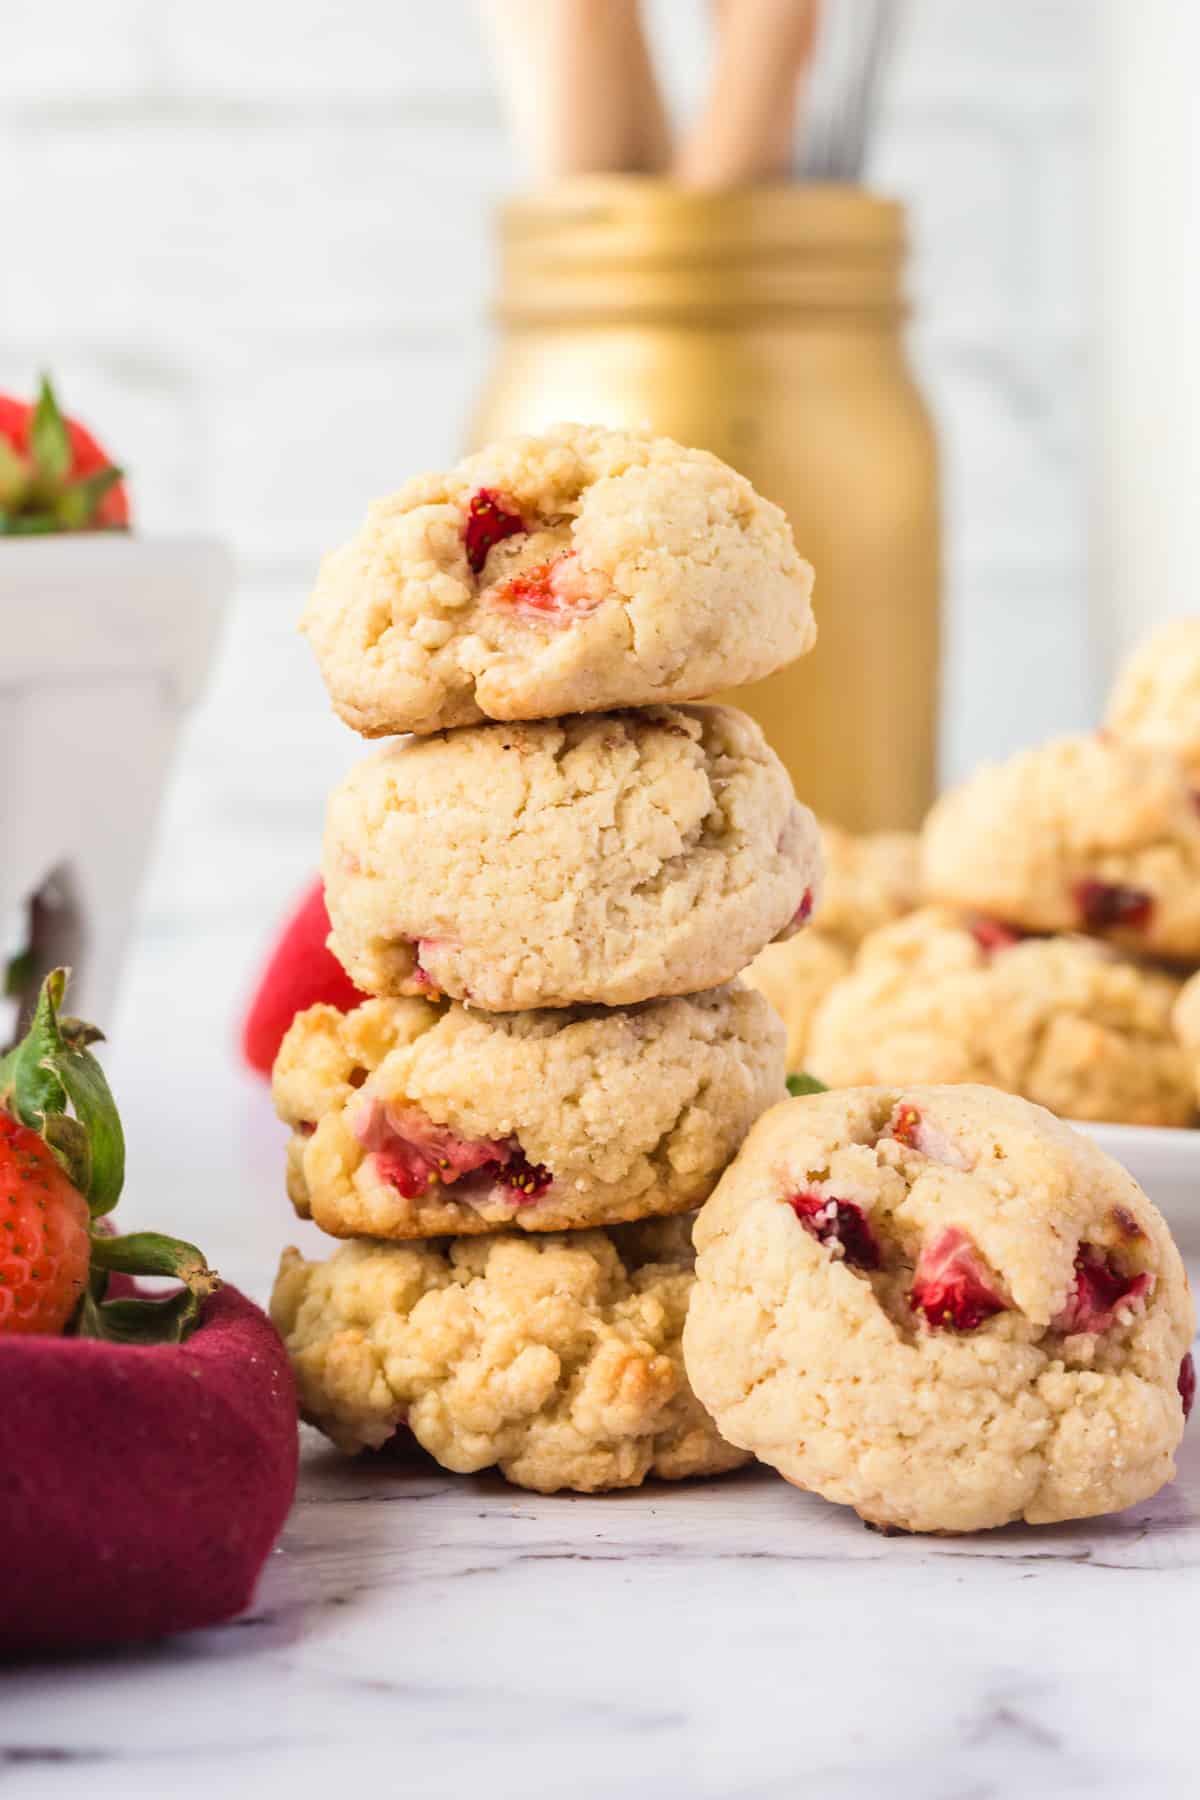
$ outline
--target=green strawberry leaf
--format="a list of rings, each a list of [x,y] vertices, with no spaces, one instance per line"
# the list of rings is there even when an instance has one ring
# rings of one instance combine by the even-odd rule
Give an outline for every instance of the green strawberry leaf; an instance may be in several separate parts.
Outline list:
[[[103,1038],[98,1028],[61,1012],[68,971],[58,968],[45,978],[27,1035],[0,1060],[0,1105],[44,1138],[96,1220],[113,1210],[124,1181],[125,1149],[121,1122],[104,1074],[90,1047]],[[196,1327],[202,1304],[221,1284],[195,1245],[153,1232],[112,1235],[102,1226],[93,1230],[88,1287],[69,1329],[80,1336],[127,1343],[181,1342]],[[162,1298],[139,1296],[106,1299],[109,1277],[112,1272],[174,1279],[182,1284],[178,1292]]]
[[[202,1302],[220,1287],[219,1277],[209,1268],[201,1252],[193,1245],[151,1231],[118,1236],[97,1235],[93,1238],[92,1277],[75,1325],[77,1335],[129,1343],[182,1342],[198,1322]],[[107,1273],[114,1271],[133,1275],[170,1276],[184,1284],[178,1292],[162,1298],[139,1296],[108,1301],[103,1298]]]
[[[87,1200],[93,1218],[110,1212],[118,1201],[124,1182],[125,1149],[121,1122],[103,1070],[87,1046],[103,1037],[95,1027],[58,1015],[67,980],[67,971],[58,968],[45,979],[27,1035],[0,1063],[0,1100],[21,1122],[40,1133],[55,1152],[72,1181]]]
[[[72,464],[73,456],[69,432],[48,377],[44,374],[30,427],[30,446],[36,480],[39,486],[53,490],[66,480]]]
[[[28,488],[30,472],[27,461],[6,438],[0,438],[0,507],[16,510],[20,505]]]
[[[786,1084],[789,1094],[795,1097],[823,1093],[829,1091],[826,1085],[813,1075],[802,1071],[787,1075]]]
[[[163,1299],[129,1298],[110,1301],[97,1300],[89,1292],[83,1300],[74,1329],[75,1336],[111,1342],[143,1345],[184,1342],[199,1321],[199,1302],[191,1291],[185,1288]]]
[[[96,473],[69,486],[57,497],[54,507],[54,517],[58,529],[70,531],[84,528],[93,520],[107,494],[123,480],[124,471],[114,465],[109,465]]]

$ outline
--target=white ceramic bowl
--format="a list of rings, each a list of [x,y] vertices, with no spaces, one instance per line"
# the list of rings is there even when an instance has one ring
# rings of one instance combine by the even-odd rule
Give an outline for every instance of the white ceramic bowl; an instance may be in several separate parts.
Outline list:
[[[122,532],[0,539],[0,751],[3,755],[3,852],[0,856],[0,953],[21,948],[27,898],[53,873],[66,929],[53,954],[75,965],[71,1009],[103,1021],[111,1015],[114,989],[181,719],[204,682],[231,579],[231,561],[224,547],[212,541],[151,539]],[[0,1044],[10,1022],[0,1016]]]
[[[1117,1124],[1081,1124],[1076,1127],[1088,1133],[1106,1152],[1128,1169],[1166,1218],[1184,1254],[1200,1257],[1200,1130],[1143,1127]]]

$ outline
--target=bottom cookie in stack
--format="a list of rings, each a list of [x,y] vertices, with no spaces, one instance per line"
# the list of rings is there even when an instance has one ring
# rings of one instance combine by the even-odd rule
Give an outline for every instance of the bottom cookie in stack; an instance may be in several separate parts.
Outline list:
[[[649,1477],[672,1479],[721,1474],[751,1459],[724,1441],[691,1390],[682,1361],[681,1335],[693,1284],[692,1217],[685,1216],[595,1230],[529,1236],[509,1230],[485,1236],[400,1244],[356,1241],[342,1245],[327,1262],[308,1263],[295,1249],[284,1252],[270,1311],[293,1361],[303,1417],[348,1453],[382,1446],[405,1429],[446,1468],[468,1474],[496,1466],[515,1484],[545,1493],[634,1487]]]

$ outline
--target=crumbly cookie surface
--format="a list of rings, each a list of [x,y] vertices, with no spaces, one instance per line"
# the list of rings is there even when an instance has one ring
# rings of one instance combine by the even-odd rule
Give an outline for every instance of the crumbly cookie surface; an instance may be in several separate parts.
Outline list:
[[[1172,1033],[1172,1012],[1181,984],[1163,971],[1133,963],[1104,944],[1080,936],[1025,939],[985,918],[967,922],[945,908],[925,908],[865,938],[852,973],[832,987],[814,1011],[806,1066],[829,1086],[844,1087],[889,1082],[972,1082],[1004,1088],[1068,1118],[1170,1126],[1189,1124],[1195,1115],[1195,1093],[1187,1056]]]
[[[667,708],[511,725],[480,726],[385,747],[357,767],[329,803],[323,866],[334,950],[359,987],[372,994],[441,992],[492,1011],[575,1004],[622,1005],[716,986],[736,975],[768,941],[788,934],[818,898],[820,853],[816,822],[796,800],[787,773],[749,716],[728,707]]]
[[[783,1020],[786,1031],[786,1059],[788,1071],[804,1070],[812,1021],[825,996],[850,970],[853,954],[840,940],[815,927],[811,927],[782,942],[767,946],[743,973],[747,983],[763,994]]]
[[[1145,955],[1186,962],[1200,960],[1200,811],[1180,765],[1173,757],[1102,734],[1059,739],[980,772],[936,802],[925,825],[922,846],[922,882],[929,899],[1003,919],[1034,932],[1087,931]]]
[[[1118,673],[1107,716],[1108,729],[1122,738],[1174,754],[1183,764],[1192,783],[1200,785],[1200,617],[1186,617],[1169,622],[1139,646]]]
[[[919,902],[920,839],[917,833],[897,831],[855,834],[822,820],[821,825],[824,879],[817,925],[821,932],[853,948],[869,933],[914,910]]]
[[[1172,1477],[1183,1424],[1194,1314],[1182,1263],[1163,1219],[1129,1175],[1091,1143],[1038,1107],[988,1088],[934,1087],[856,1089],[787,1101],[762,1118],[696,1224],[697,1280],[684,1333],[685,1362],[695,1391],[728,1440],[752,1451],[798,1485],[855,1508],[868,1521],[919,1531],[970,1531],[1021,1519],[1041,1523],[1110,1512],[1146,1498]]]
[[[784,1029],[762,996],[739,983],[718,990],[621,1009],[574,1009],[494,1015],[452,1004],[437,1007],[413,1000],[374,1000],[346,1015],[320,1005],[298,1016],[282,1044],[273,1080],[277,1110],[293,1132],[289,1187],[296,1209],[335,1236],[395,1239],[489,1232],[508,1225],[525,1232],[555,1231],[691,1210],[710,1193],[756,1118],[784,1095]]]
[[[364,736],[429,732],[488,719],[533,719],[657,702],[694,699],[765,675],[812,648],[812,568],[798,557],[786,516],[718,458],[645,433],[561,424],[543,435],[496,442],[443,474],[421,476],[373,506],[359,534],[326,560],[303,622],[337,712]]]
[[[723,1442],[687,1384],[679,1338],[694,1279],[689,1219],[530,1239],[503,1232],[489,1238],[414,1245],[346,1244],[325,1263],[308,1263],[294,1250],[285,1250],[270,1309],[293,1362],[303,1416],[349,1453],[383,1445],[406,1424],[425,1449],[450,1470],[469,1474],[497,1464],[509,1480],[544,1493],[634,1487],[650,1476],[672,1479],[718,1474],[744,1464],[748,1455]]]
[[[1175,1034],[1190,1068],[1198,1102],[1200,1102],[1200,972],[1191,976],[1182,987],[1174,1008],[1173,1023]]]

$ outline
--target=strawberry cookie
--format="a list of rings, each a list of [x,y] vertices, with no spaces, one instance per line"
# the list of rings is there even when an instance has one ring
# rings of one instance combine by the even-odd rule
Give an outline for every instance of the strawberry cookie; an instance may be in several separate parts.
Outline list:
[[[926,822],[922,847],[922,880],[928,898],[991,916],[1034,932],[1087,932],[1142,954],[1182,962],[1200,962],[1200,809],[1179,763],[1164,753],[1101,734],[1059,739],[982,770],[938,801]]]
[[[304,1417],[349,1453],[382,1446],[405,1427],[443,1466],[462,1474],[498,1465],[510,1482],[545,1493],[634,1487],[650,1476],[673,1479],[721,1474],[749,1460],[723,1440],[687,1385],[679,1338],[694,1280],[689,1219],[530,1239],[505,1232],[483,1239],[412,1245],[348,1243],[324,1263],[308,1263],[293,1249],[283,1256],[270,1310],[292,1358]]]
[[[855,834],[823,821],[821,826],[824,872],[820,909],[816,924],[822,933],[853,949],[868,933],[914,910],[920,901],[919,836],[913,832],[895,831]]]
[[[1195,974],[1183,985],[1174,1009],[1173,1020],[1175,1034],[1188,1063],[1198,1101],[1200,1101],[1200,974]]]
[[[933,1533],[978,1530],[1020,1520],[1043,1523],[1107,1513],[1146,1499],[1170,1479],[1194,1385],[1190,1348],[1195,1322],[1183,1264],[1162,1218],[1129,1175],[1091,1143],[1038,1107],[988,1088],[857,1089],[787,1101],[762,1118],[696,1223],[697,1278],[684,1333],[685,1362],[694,1389],[724,1437],[770,1463],[795,1484],[854,1507],[868,1523]]]
[[[1115,736],[1175,754],[1183,763],[1190,781],[1200,786],[1200,617],[1177,618],[1152,635],[1135,651],[1118,674],[1108,710],[1107,725]]]
[[[812,1022],[827,994],[850,972],[853,954],[842,942],[812,927],[784,941],[767,946],[746,970],[743,978],[769,1001],[784,1022],[786,1033],[786,1059],[789,1072],[805,1068]]]
[[[783,1029],[764,998],[739,983],[691,997],[667,999],[627,1010],[574,1009],[494,1015],[450,1003],[439,1008],[416,1000],[372,1000],[345,1016],[331,1006],[317,1006],[298,1017],[283,1043],[273,1079],[277,1110],[293,1132],[289,1187],[296,1209],[335,1236],[399,1239],[489,1232],[505,1225],[536,1233],[689,1210],[708,1196],[758,1114],[784,1096]]]
[[[808,1040],[807,1067],[829,1086],[847,1087],[887,1081],[976,1082],[1007,1089],[1069,1118],[1170,1126],[1188,1125],[1195,1115],[1195,1094],[1187,1057],[1172,1033],[1171,1015],[1181,984],[1163,971],[1134,963],[1096,940],[1079,937],[1025,938],[990,919],[964,920],[944,909],[928,907],[867,937],[852,973],[833,987],[815,1009]]]
[[[388,745],[358,766],[330,801],[323,864],[333,950],[359,988],[372,994],[443,993],[492,1011],[592,1003],[617,1006],[717,986],[739,972],[765,944],[803,923],[818,896],[819,840],[813,816],[796,801],[786,772],[751,719],[730,707],[672,708],[473,728]]]
[[[561,424],[542,436],[503,440],[466,459],[447,474],[421,476],[372,508],[359,534],[327,559],[303,620],[336,711],[364,736],[433,731],[488,719],[519,720],[694,698],[762,677],[811,649],[816,633],[811,606],[812,568],[798,557],[786,516],[716,457],[646,433]]]

